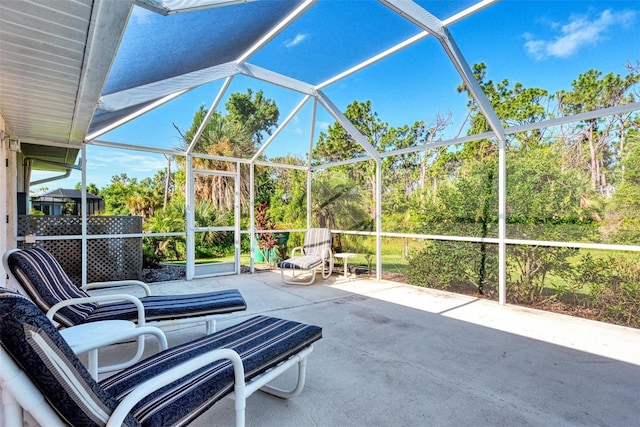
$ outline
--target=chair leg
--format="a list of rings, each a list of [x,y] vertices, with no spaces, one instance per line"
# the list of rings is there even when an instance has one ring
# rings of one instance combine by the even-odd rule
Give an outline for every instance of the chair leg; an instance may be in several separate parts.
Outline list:
[[[23,412],[22,408],[12,394],[12,393],[7,390],[6,387],[2,387],[2,399],[3,421],[3,425],[7,427],[23,427]]]
[[[88,363],[87,368],[89,372],[94,380],[98,381],[98,349],[93,349],[88,352]]]
[[[214,319],[208,319],[206,322],[206,335],[210,335],[214,333],[216,330],[216,320]]]
[[[22,420],[22,412],[25,411],[30,413],[39,425],[50,427],[63,427],[64,425],[58,416],[45,400],[44,397],[27,376],[15,363],[7,353],[0,347],[0,379],[2,385],[3,401],[4,404],[5,394],[11,394],[12,398],[22,409],[19,416]],[[17,408],[13,407],[9,409],[12,417],[17,415]],[[22,423],[18,426],[22,427]]]
[[[260,391],[273,395],[280,398],[287,399],[295,397],[299,395],[302,391],[304,387],[306,379],[306,365],[307,361],[305,355],[298,363],[298,377],[297,382],[294,388],[289,391],[278,388],[272,386],[266,385],[260,388]]]
[[[311,274],[311,278],[307,281],[291,280],[286,278],[284,274],[284,268],[280,268],[281,275],[283,282],[287,284],[298,285],[310,285],[314,283],[316,274],[316,269],[308,270]],[[290,269],[292,278],[295,278],[301,275],[295,275],[296,269]],[[305,269],[304,272],[308,272]]]
[[[306,379],[306,360],[308,356],[313,350],[313,345],[305,348],[294,356],[274,368],[263,375],[262,381],[262,385],[256,385],[257,389],[274,396],[287,399],[297,396],[303,389]],[[271,381],[295,365],[296,363],[298,366],[298,376],[296,385],[291,391],[284,390],[268,385]],[[256,386],[252,383],[251,386]]]
[[[245,427],[245,416],[246,400],[247,399],[244,398],[240,399],[236,399],[236,401],[234,405],[235,407],[235,423],[236,427]]]

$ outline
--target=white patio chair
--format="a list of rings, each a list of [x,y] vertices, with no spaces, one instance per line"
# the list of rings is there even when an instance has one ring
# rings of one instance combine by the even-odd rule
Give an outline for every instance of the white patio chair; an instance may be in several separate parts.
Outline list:
[[[334,262],[332,252],[332,239],[331,230],[324,228],[312,228],[307,231],[304,238],[303,246],[294,248],[289,259],[284,260],[278,263],[281,273],[282,280],[288,284],[309,285],[314,283],[316,275],[316,269],[320,268],[324,279],[328,278],[332,274]],[[310,277],[306,281],[296,280],[296,278],[309,273]],[[285,277],[285,272],[290,273],[290,278]],[[297,251],[301,255],[296,255]]]

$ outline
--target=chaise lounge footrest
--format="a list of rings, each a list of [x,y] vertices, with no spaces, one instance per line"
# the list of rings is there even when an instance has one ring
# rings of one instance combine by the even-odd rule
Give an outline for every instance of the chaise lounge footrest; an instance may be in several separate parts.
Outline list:
[[[278,263],[278,267],[288,269],[309,270],[318,267],[322,262],[322,258],[318,256],[310,255],[304,255],[302,256],[298,256]]]

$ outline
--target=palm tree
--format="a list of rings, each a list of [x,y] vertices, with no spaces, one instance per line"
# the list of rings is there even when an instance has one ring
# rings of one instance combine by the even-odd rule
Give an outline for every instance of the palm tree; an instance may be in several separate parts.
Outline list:
[[[240,122],[230,120],[215,112],[194,147],[193,152],[223,157],[236,158],[247,157],[255,152],[254,142],[250,133]],[[234,187],[228,178],[216,176],[196,176],[194,184],[196,199],[210,201],[216,209],[226,211],[232,210],[234,205]],[[231,161],[222,161],[196,157],[192,160],[194,168],[216,171],[235,171],[236,163]],[[181,145],[179,149],[183,150],[187,149],[206,113],[202,106],[197,113],[191,128],[183,137]],[[240,191],[241,205],[249,199],[249,184],[248,169],[241,168]],[[185,160],[181,160],[183,166]]]

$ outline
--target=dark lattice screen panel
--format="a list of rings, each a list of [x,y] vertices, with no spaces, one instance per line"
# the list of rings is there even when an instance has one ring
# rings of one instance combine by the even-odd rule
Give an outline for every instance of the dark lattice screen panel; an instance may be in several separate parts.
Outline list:
[[[133,234],[142,232],[142,218],[138,216],[98,216],[87,218],[87,235],[90,237],[87,242],[87,282],[132,279],[140,280],[142,276],[142,238],[138,237],[106,238],[90,238],[94,235]],[[18,219],[18,236],[34,235],[39,236],[72,236],[79,237],[81,233],[81,218],[73,216],[45,216],[21,215]],[[38,240],[35,244],[22,242],[18,242],[18,248],[25,248],[37,245],[49,251],[55,256],[72,279],[77,283],[81,283],[82,262],[81,239],[62,239],[60,240]]]

